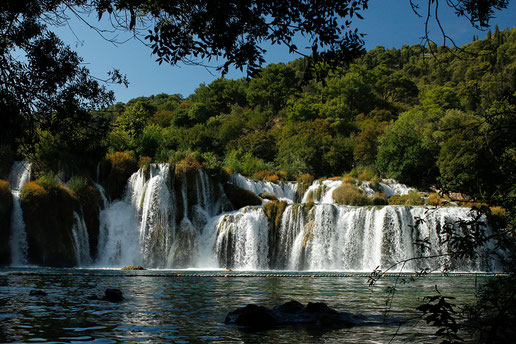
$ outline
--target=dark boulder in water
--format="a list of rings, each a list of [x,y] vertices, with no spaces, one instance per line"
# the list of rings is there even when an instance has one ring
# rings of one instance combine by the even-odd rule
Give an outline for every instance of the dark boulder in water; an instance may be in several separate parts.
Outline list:
[[[250,304],[246,306],[229,313],[228,314],[225,320],[225,324],[234,324],[243,326],[251,329],[258,330],[262,330],[272,328],[276,326],[278,321],[274,316],[270,310],[263,306],[259,306],[254,304]]]
[[[103,300],[113,302],[120,302],[124,300],[124,298],[122,292],[118,289],[107,289],[105,290],[105,294],[102,298]]]
[[[39,290],[31,290],[30,292],[30,296],[44,296],[48,295],[45,291]]]
[[[309,303],[305,306],[294,300],[278,306],[271,309],[261,306],[251,304],[228,313],[225,320],[225,324],[232,324],[240,326],[250,330],[262,330],[288,326],[301,326],[312,329],[321,330],[327,330],[351,327],[364,324],[365,317],[359,315],[355,315],[345,312],[339,312],[329,307],[324,303]]]

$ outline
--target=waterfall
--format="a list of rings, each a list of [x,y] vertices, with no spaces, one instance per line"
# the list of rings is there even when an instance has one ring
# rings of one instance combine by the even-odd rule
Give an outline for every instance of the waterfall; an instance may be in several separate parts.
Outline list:
[[[145,193],[142,201],[137,206],[141,214],[140,233],[141,254],[146,265],[154,267],[164,267],[163,259],[168,253],[171,247],[175,233],[175,216],[176,210],[174,197],[170,192],[168,187],[170,166],[167,164],[161,164],[157,165],[150,165],[150,179],[146,182]]]
[[[453,226],[459,231],[456,221],[460,218],[471,219],[468,208],[445,208],[435,209],[420,207],[387,206],[383,207],[362,207],[340,206],[329,204],[314,205],[308,216],[308,222],[298,232],[291,255],[290,267],[294,269],[317,270],[371,271],[377,267],[381,269],[394,268],[394,270],[414,271],[426,268],[438,270],[446,266],[455,271],[493,271],[502,269],[496,261],[483,255],[474,260],[451,261],[447,256],[448,248],[438,230],[445,225]],[[430,251],[425,252],[415,244],[417,240],[421,240],[426,238],[430,244]],[[403,265],[394,264],[416,257],[434,256],[443,255],[439,258],[411,260]],[[416,226],[418,218],[425,219]],[[489,230],[486,225],[485,230]]]
[[[268,269],[268,220],[265,214],[261,208],[246,207],[240,211],[230,214],[221,217],[216,227],[217,233],[215,247],[215,251],[221,267],[232,268],[243,270],[253,270]]]
[[[76,254],[76,260],[78,266],[85,266],[91,264],[90,248],[89,243],[89,238],[87,230],[86,225],[83,218],[78,215],[75,211],[74,214],[75,222],[72,230],[72,234],[74,242],[74,247]]]
[[[379,183],[382,190],[386,197],[389,197],[393,195],[405,195],[412,191],[417,191],[413,188],[411,188],[403,184],[401,184],[392,179],[385,179],[380,183]]]
[[[304,221],[303,210],[302,205],[296,204],[294,205],[289,205],[285,210],[282,216],[280,228],[280,234],[278,244],[278,254],[279,260],[276,267],[282,269],[289,269],[295,270],[295,264],[290,263],[294,254],[296,242],[296,239],[301,231],[304,227]]]
[[[106,208],[108,204],[109,203],[104,189],[100,184],[93,182],[93,186],[98,190],[102,198],[103,202],[103,208]]]
[[[439,208],[394,206],[371,206],[361,207],[337,205],[332,198],[333,190],[342,184],[341,179],[316,181],[307,189],[300,204],[295,204],[297,183],[254,182],[235,173],[231,182],[255,193],[268,192],[288,201],[286,207],[278,207],[270,220],[262,207],[248,207],[228,212],[227,201],[223,187],[201,169],[189,171],[176,178],[170,164],[151,164],[147,170],[141,169],[130,177],[123,199],[105,203],[100,215],[99,256],[94,266],[117,267],[128,265],[141,265],[152,268],[226,268],[242,270],[265,270],[269,269],[323,271],[371,271],[377,268],[411,272],[422,269],[440,270],[444,268],[454,271],[501,271],[500,263],[483,253],[487,248],[479,248],[480,257],[476,259],[451,260],[441,229],[450,225],[460,234],[458,219],[471,220],[469,209],[456,207]],[[408,192],[412,189],[392,181],[374,186],[364,181],[358,185],[367,194],[372,194],[380,187],[389,192]],[[77,251],[86,253],[79,220],[74,229]],[[85,265],[89,258],[78,253],[78,265]],[[414,243],[423,240],[430,246],[424,249]],[[432,259],[412,259],[426,256],[440,256]],[[406,261],[402,266],[395,264]],[[102,186],[96,186],[103,193]],[[490,231],[486,225],[483,230]]]
[[[198,170],[193,173],[184,174],[177,190],[174,176],[170,164],[151,164],[147,171],[141,169],[129,178],[124,199],[107,204],[100,214],[99,255],[96,265],[105,266],[143,265],[154,268],[182,268],[195,266],[201,258],[199,254],[200,247],[199,242],[203,233],[203,229],[222,208],[224,195],[220,184],[215,184],[204,171]],[[178,213],[177,201],[178,197],[182,203],[182,213]]]
[[[11,251],[11,265],[16,266],[24,265],[28,264],[27,255],[28,246],[27,241],[27,236],[25,228],[25,224],[23,218],[23,213],[20,202],[21,190],[24,184],[30,180],[30,173],[31,163],[24,161],[17,161],[14,162],[9,175],[9,182],[13,198],[13,206],[11,216],[11,222],[10,241],[9,243]]]
[[[98,258],[94,265],[102,267],[116,267],[143,264],[140,247],[139,222],[139,205],[142,200],[146,190],[145,177],[142,169],[130,176],[124,198],[107,204],[101,211],[99,215],[99,223],[100,221],[98,248]]]
[[[289,203],[295,202],[296,197],[297,183],[293,182],[277,182],[279,183],[260,181],[254,181],[243,176],[235,172],[232,177],[231,182],[236,185],[244,189],[251,191],[257,195],[264,193],[274,194],[279,200],[283,200]]]

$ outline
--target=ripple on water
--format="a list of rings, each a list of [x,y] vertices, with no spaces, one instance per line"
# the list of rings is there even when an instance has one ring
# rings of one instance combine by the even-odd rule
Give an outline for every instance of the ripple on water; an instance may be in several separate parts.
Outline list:
[[[100,330],[108,328],[105,326],[90,326],[92,327],[72,328],[64,328],[64,330],[71,330],[76,332],[89,331]]]
[[[294,278],[252,278],[234,277],[229,279],[220,277],[184,278],[167,277],[165,271],[162,276],[126,277],[112,270],[109,274],[73,276],[62,274],[56,269],[52,276],[20,275],[10,275],[0,282],[1,295],[13,295],[0,308],[0,342],[56,342],[81,343],[158,342],[195,343],[257,342],[270,344],[323,342],[328,343],[350,342],[361,343],[388,342],[396,334],[395,342],[409,343],[420,342],[433,342],[435,329],[420,323],[416,334],[412,325],[402,326],[397,334],[398,329],[397,322],[329,332],[317,337],[307,331],[289,328],[252,334],[222,324],[227,312],[250,303],[255,303],[270,307],[295,299],[303,303],[321,301],[338,310],[364,314],[374,321],[385,309],[386,294],[383,289],[390,285],[390,280],[380,280],[374,290],[368,289],[367,278],[356,277]],[[392,319],[404,320],[412,318],[416,313],[415,308],[424,296],[435,294],[435,284],[439,284],[439,289],[443,294],[456,296],[457,306],[475,297],[475,277],[441,279],[433,277],[397,286],[395,299],[391,311]],[[102,293],[107,288],[121,289],[127,299],[120,303],[109,303],[99,300],[91,301],[85,299],[89,295]],[[52,291],[46,299],[34,298],[27,295],[30,289],[42,289]]]

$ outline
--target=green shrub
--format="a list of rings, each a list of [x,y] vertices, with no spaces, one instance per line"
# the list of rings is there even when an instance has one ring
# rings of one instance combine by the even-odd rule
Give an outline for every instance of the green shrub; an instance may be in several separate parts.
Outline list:
[[[376,173],[373,167],[367,166],[361,166],[353,169],[345,176],[350,177],[363,181],[369,181],[375,178],[377,178]]]
[[[346,205],[359,206],[368,205],[369,201],[366,195],[363,194],[363,192],[353,185],[343,183],[342,185],[336,188],[333,192],[332,196],[335,201],[340,204]]]
[[[70,179],[70,180],[68,184],[68,188],[77,194],[78,194],[83,190],[88,187],[89,183],[88,179],[86,177],[82,176],[75,176]]]
[[[178,176],[182,176],[186,174],[202,168],[202,166],[199,160],[194,154],[189,154],[183,159],[175,163],[175,167],[176,175]]]
[[[61,186],[61,182],[56,174],[51,171],[48,171],[42,175],[38,178],[37,183],[47,191],[50,191],[60,187]]]
[[[416,191],[413,191],[406,195],[394,195],[390,197],[389,196],[388,203],[390,205],[394,205],[415,206],[420,206],[425,204],[425,200],[422,196],[421,194]]]
[[[252,155],[250,152],[244,153],[240,150],[233,150],[226,155],[224,162],[225,165],[235,172],[240,173],[246,176],[252,176],[254,173],[265,170],[271,170],[273,169],[271,164],[267,163],[263,160]]]
[[[141,156],[138,162],[138,167],[141,169],[148,170],[149,167],[152,162],[152,158],[147,156]]]
[[[426,199],[425,204],[431,206],[444,206],[448,204],[450,203],[445,199],[443,198],[438,194],[436,193],[430,193]]]

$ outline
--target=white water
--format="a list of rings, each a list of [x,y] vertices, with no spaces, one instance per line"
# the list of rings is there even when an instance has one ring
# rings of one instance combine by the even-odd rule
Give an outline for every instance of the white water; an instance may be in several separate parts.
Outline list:
[[[378,267],[383,270],[392,267],[398,270],[411,271],[426,268],[437,270],[447,268],[453,271],[493,271],[501,268],[495,260],[482,257],[474,261],[449,261],[446,256],[448,248],[442,242],[444,238],[437,231],[446,224],[452,224],[460,218],[470,219],[469,210],[465,208],[444,208],[433,210],[423,207],[386,206],[382,207],[356,207],[336,205],[331,196],[335,188],[341,185],[341,180],[315,181],[302,198],[306,202],[309,194],[315,204],[307,214],[301,204],[291,204],[295,197],[295,182],[288,185],[250,181],[239,175],[234,176],[233,183],[257,193],[278,191],[277,197],[288,200],[289,204],[281,216],[281,222],[276,238],[272,241],[269,221],[261,207],[248,207],[228,213],[221,213],[221,200],[226,196],[220,192],[221,186],[213,183],[201,170],[188,183],[185,177],[175,193],[169,176],[169,165],[152,165],[149,177],[140,171],[130,178],[125,200],[112,203],[101,213],[100,265],[115,266],[142,264],[148,267],[259,270],[265,269],[371,271]],[[178,226],[175,196],[176,192],[184,205]],[[425,239],[430,243],[431,250],[424,252],[413,243]],[[404,265],[393,265],[409,258],[439,255],[441,258],[408,260]],[[391,186],[401,192],[410,192],[409,188],[390,182]],[[426,219],[418,227],[414,227],[418,218]],[[360,185],[367,193],[368,183]],[[195,190],[188,189],[192,184]]]
[[[21,190],[24,184],[30,180],[30,173],[31,163],[24,161],[18,161],[14,162],[9,175],[9,182],[13,198],[13,206],[11,215],[10,238],[9,242],[11,253],[11,266],[21,266],[27,264],[27,249],[28,251],[27,237],[23,217],[23,213],[20,202]]]
[[[378,267],[383,270],[392,268],[396,271],[414,271],[426,268],[433,270],[439,270],[446,266],[453,271],[499,271],[501,268],[496,261],[483,256],[474,261],[450,261],[447,257],[448,247],[443,243],[444,237],[438,234],[438,229],[445,225],[453,225],[459,218],[470,219],[469,208],[449,208],[431,209],[423,207],[406,207],[396,206],[374,207],[356,207],[322,204],[316,206],[310,211],[308,223],[300,230],[291,254],[290,268],[294,269],[316,270],[371,271]],[[431,248],[429,251],[424,251],[414,242],[427,238]],[[439,258],[412,260],[400,265],[394,264],[416,257],[425,257],[443,255]],[[426,220],[415,227],[417,218]],[[292,229],[284,227],[282,223],[282,230],[292,231]]]
[[[169,164],[151,164],[147,174],[142,170],[135,173],[129,179],[124,199],[109,203],[100,213],[99,257],[94,265],[106,267],[117,267],[131,265],[142,265],[155,268],[189,267],[197,261],[199,246],[198,242],[204,227],[219,210],[223,202],[215,196],[215,191],[220,192],[221,186],[212,183],[204,171],[197,171],[194,176],[195,180],[190,181],[184,176],[179,192],[183,210],[179,217],[180,221],[177,226],[177,203],[174,188],[174,178]],[[188,194],[193,194],[192,204],[189,204]],[[188,190],[188,185],[193,185],[194,190]]]
[[[265,214],[261,208],[247,207],[239,211],[221,217],[216,227],[211,230],[217,230],[217,235],[215,245],[215,253],[219,260],[219,265],[242,270],[261,270],[268,269],[268,220]]]
[[[244,189],[251,191],[257,195],[264,193],[268,193],[276,196],[279,200],[283,200],[289,203],[295,202],[296,198],[297,183],[293,182],[282,182],[278,183],[262,181],[255,181],[247,178],[235,172],[232,177],[231,182],[236,185]]]
[[[76,254],[76,261],[78,266],[85,266],[90,265],[92,261],[90,254],[89,237],[84,219],[75,212],[74,213],[74,217],[75,221],[74,225],[72,229],[72,234],[74,242],[74,247]]]
[[[304,203],[313,202],[317,204],[322,203],[330,204],[335,202],[332,196],[334,190],[338,187],[342,185],[342,180],[315,180],[312,184],[306,191],[304,194],[301,202]]]
[[[185,175],[177,181],[169,164],[152,164],[147,172],[140,170],[130,177],[123,200],[108,201],[101,186],[95,185],[103,195],[104,206],[101,211],[97,260],[91,263],[88,236],[83,220],[75,213],[76,225],[72,228],[78,266],[116,267],[139,265],[151,268],[184,268],[256,270],[278,269],[324,271],[371,271],[375,268],[414,271],[422,269],[460,271],[501,271],[498,261],[483,254],[476,260],[451,261],[447,255],[448,249],[439,230],[446,225],[453,225],[460,219],[470,219],[469,209],[454,207],[438,208],[390,206],[376,207],[356,207],[336,205],[332,198],[333,190],[342,184],[340,180],[315,181],[303,195],[303,204],[295,204],[297,184],[255,182],[238,175],[234,176],[232,182],[256,193],[269,192],[288,202],[279,222],[279,228],[274,228],[261,207],[247,207],[226,213],[228,200],[224,194],[222,186],[201,170]],[[11,243],[13,250],[13,263],[26,264],[27,243],[19,221],[24,219],[14,208]],[[19,163],[12,171],[13,198],[28,178],[28,167],[23,169]],[[389,180],[380,186],[387,192],[407,193],[412,189]],[[424,251],[414,242],[425,239],[429,244],[431,249]],[[375,192],[367,182],[359,186],[368,194]],[[440,256],[432,259],[413,259],[427,256]],[[315,203],[311,208],[306,204],[309,200]],[[416,226],[420,217],[425,220]]]

